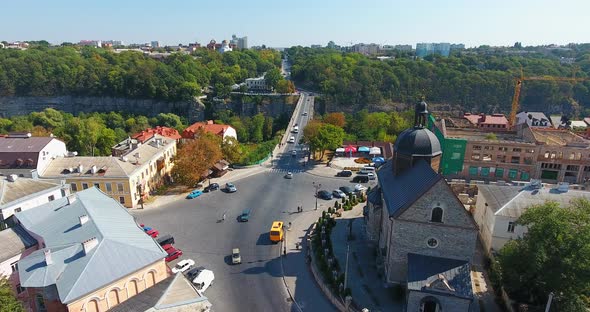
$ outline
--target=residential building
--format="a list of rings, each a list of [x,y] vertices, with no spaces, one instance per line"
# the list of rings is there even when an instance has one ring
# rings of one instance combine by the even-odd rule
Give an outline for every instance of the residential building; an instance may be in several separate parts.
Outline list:
[[[242,37],[238,37],[234,34],[233,36],[232,34],[232,39],[230,40],[230,44],[233,46],[237,47],[239,49],[248,49],[248,37],[246,36]]]
[[[62,157],[68,154],[65,143],[53,137],[34,137],[29,133],[10,133],[8,136],[0,137],[0,174],[7,176],[11,174],[16,174],[21,177],[36,177],[38,173],[43,171],[55,157]]]
[[[438,172],[442,150],[439,141],[434,133],[425,128],[428,122],[427,104],[423,102],[417,105],[414,127],[404,131],[399,135],[394,148],[394,156],[377,170],[378,184],[368,195],[367,213],[365,219],[367,226],[367,237],[378,245],[378,263],[382,264],[384,282],[388,284],[407,284],[406,301],[406,311],[469,311],[474,301],[470,272],[470,266],[474,256],[477,238],[477,226],[469,214],[445,180]]]
[[[173,166],[172,158],[176,153],[176,141],[156,134],[151,139],[128,150],[128,152],[119,157],[106,156],[90,157],[61,157],[54,159],[40,176],[44,178],[57,179],[64,179],[70,186],[72,192],[81,191],[93,187],[100,189],[126,207],[131,208],[136,208],[149,196],[149,192],[171,180],[170,173]]]
[[[0,231],[0,278],[6,277],[10,283],[17,298],[21,300],[25,300],[27,296],[25,289],[21,286],[18,271],[18,261],[23,258],[29,255],[38,249],[38,243],[36,239],[32,237],[29,233],[18,224],[10,228]]]
[[[218,50],[218,52],[222,53],[222,54],[226,52],[231,52],[233,50],[231,46],[230,48],[229,42],[227,40],[223,40],[221,46]]]
[[[105,311],[116,306],[164,280],[168,277],[168,268],[165,262],[166,252],[136,224],[133,216],[116,201],[106,195],[96,188],[91,188],[26,211],[19,212],[16,216],[22,227],[38,241],[40,248],[18,261],[18,269],[21,286],[27,291],[27,298],[25,302],[33,311]]]
[[[157,134],[164,137],[177,141],[181,139],[181,136],[176,129],[165,127],[158,126],[154,128],[149,128],[133,135],[112,147],[112,156],[118,157],[126,154],[138,147],[139,145],[144,143],[152,138]]]
[[[422,58],[426,56],[434,54],[438,54],[445,57],[448,57],[450,53],[450,43],[416,43],[416,56]]]
[[[160,46],[160,42],[158,41],[151,41],[150,45],[152,49],[153,48],[159,48]]]
[[[509,130],[509,123],[506,117],[502,114],[494,114],[490,115],[482,114],[476,115],[478,114],[465,113],[464,118],[468,120],[472,124],[478,128],[485,131],[505,131]]]
[[[103,46],[104,45],[107,44],[111,46],[124,46],[124,42],[120,40],[105,40],[107,41],[102,41]]]
[[[78,45],[83,46],[90,46],[98,48],[101,48],[102,46],[102,41],[100,40],[83,40],[79,41]]]
[[[480,235],[485,251],[489,253],[498,251],[510,240],[521,238],[527,231],[526,227],[517,223],[518,218],[531,206],[543,204],[547,201],[552,201],[564,206],[569,205],[571,201],[580,198],[590,200],[590,192],[574,189],[566,184],[559,185],[544,185],[538,181],[533,181],[527,186],[483,184],[478,185],[477,199],[473,216],[479,228]]]
[[[413,49],[412,45],[408,45],[410,44],[406,45],[395,45],[394,48],[395,50],[402,51],[408,51],[408,52],[413,50]]]
[[[267,85],[266,86],[266,81],[264,76],[260,76],[262,77],[251,78],[247,78],[245,81],[248,91],[268,91],[269,89]]]
[[[530,127],[552,128],[551,120],[542,112],[532,112],[522,111],[516,115],[517,121],[517,125],[521,125],[525,123]]]
[[[464,50],[465,49],[465,45],[461,43],[459,44],[450,44],[450,51]]]
[[[224,139],[228,137],[232,137],[237,140],[236,130],[232,127],[228,125],[220,124],[215,124],[213,120],[209,120],[205,122],[198,122],[191,125],[184,130],[182,134],[182,138],[187,139],[194,139],[196,134],[201,130],[205,132],[213,134],[218,136]]]
[[[15,225],[14,214],[21,211],[27,210],[46,203],[63,197],[69,195],[69,185],[65,184],[65,181],[53,180],[45,180],[26,178],[21,178],[15,175],[4,177],[0,177],[0,231]]]
[[[368,44],[361,43],[357,44],[356,44],[351,47],[351,51],[354,52],[360,53],[366,55],[373,55],[378,54],[381,50],[381,46],[377,44],[372,43]]]

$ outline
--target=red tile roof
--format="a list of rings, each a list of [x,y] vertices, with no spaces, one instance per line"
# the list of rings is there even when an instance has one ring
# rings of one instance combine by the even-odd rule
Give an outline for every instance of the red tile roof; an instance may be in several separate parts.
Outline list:
[[[181,137],[190,139],[194,138],[194,134],[199,130],[202,129],[206,132],[214,134],[223,137],[224,134],[230,126],[221,124],[214,124],[213,120],[209,120],[205,122],[198,122],[191,125],[184,130]]]
[[[502,114],[494,114],[490,115],[480,114],[481,115],[466,113],[465,112],[464,117],[465,118],[475,125],[487,124],[508,125],[508,121],[506,117]]]
[[[131,136],[132,138],[137,140],[142,143],[154,136],[154,134],[158,134],[172,139],[177,140],[181,138],[181,136],[176,129],[171,128],[167,127],[158,126],[156,127],[147,129],[139,133],[137,133]]]

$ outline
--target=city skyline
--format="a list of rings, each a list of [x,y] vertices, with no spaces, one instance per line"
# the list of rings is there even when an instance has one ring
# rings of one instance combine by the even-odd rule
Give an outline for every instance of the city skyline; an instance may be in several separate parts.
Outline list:
[[[547,0],[539,1],[525,0],[515,3],[505,0],[500,0],[493,3],[472,3],[466,0],[451,0],[444,3],[405,3],[381,0],[362,2],[328,0],[318,4],[308,0],[286,7],[282,4],[269,1],[260,1],[256,3],[244,3],[233,0],[211,3],[187,3],[178,0],[171,3],[130,1],[123,4],[109,0],[98,3],[70,3],[64,0],[56,0],[50,4],[40,1],[3,3],[2,10],[7,13],[0,22],[0,27],[11,30],[2,34],[0,40],[13,41],[46,40],[54,44],[84,40],[120,40],[126,43],[143,43],[158,40],[164,45],[174,45],[192,42],[207,43],[212,39],[219,41],[231,38],[232,34],[249,37],[249,46],[264,45],[273,47],[308,46],[314,44],[326,45],[329,40],[344,46],[358,43],[395,44],[415,44],[419,42],[440,42],[463,43],[468,47],[483,45],[508,46],[518,41],[525,46],[534,45],[580,43],[589,41],[584,31],[590,27],[590,22],[583,14],[590,8],[590,4],[580,0],[566,0],[559,3],[560,8],[575,8],[575,10],[558,10],[553,3]]]

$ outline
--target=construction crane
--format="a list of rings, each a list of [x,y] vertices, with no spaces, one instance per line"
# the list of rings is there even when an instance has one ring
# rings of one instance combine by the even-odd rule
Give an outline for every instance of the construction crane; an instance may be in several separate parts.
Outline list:
[[[519,101],[522,84],[525,80],[530,81],[548,81],[571,82],[577,82],[586,81],[590,80],[590,78],[585,78],[575,77],[575,70],[573,77],[564,77],[542,76],[538,76],[524,77],[522,66],[520,72],[520,77],[515,78],[515,89],[513,98],[512,102],[512,106],[509,118],[510,125],[513,127],[516,125],[516,115],[519,108]]]

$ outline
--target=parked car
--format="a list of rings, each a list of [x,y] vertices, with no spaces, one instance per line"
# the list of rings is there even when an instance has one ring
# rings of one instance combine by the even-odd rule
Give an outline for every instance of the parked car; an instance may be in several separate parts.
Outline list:
[[[167,244],[160,246],[166,251],[167,251],[174,248],[172,244]]]
[[[159,231],[155,230],[156,229],[152,229],[148,231],[146,231],[146,235],[147,234],[153,238],[157,238],[159,234]]]
[[[203,192],[200,190],[194,190],[192,191],[188,194],[186,198],[189,199],[191,199],[201,196]]]
[[[169,262],[174,260],[181,256],[183,254],[182,250],[174,248],[167,250],[168,254],[168,255],[165,259],[166,262]]]
[[[203,269],[198,274],[193,281],[192,281],[195,286],[200,294],[204,293],[209,287],[213,285],[214,279],[214,274],[211,270]]]
[[[358,192],[362,191],[367,190],[367,187],[364,186],[360,184],[356,184],[354,188],[355,191]]]
[[[225,187],[226,191],[230,193],[236,192],[237,190],[236,186],[233,183],[229,182],[227,182]]]
[[[205,269],[206,268],[202,267],[203,266],[199,267],[193,268],[188,271],[185,273],[188,279],[192,281],[201,271]]]
[[[211,184],[204,188],[203,192],[207,192],[214,191],[219,189],[219,184],[217,183],[211,183]]]
[[[333,198],[331,193],[325,190],[321,190],[317,193],[317,197],[322,199],[329,200]]]
[[[232,251],[232,264],[241,264],[241,257],[239,248],[233,248]]]
[[[369,182],[369,177],[366,175],[358,175],[354,177],[352,181],[354,183],[365,183]]]
[[[249,220],[250,215],[251,211],[250,209],[244,209],[240,215],[238,217],[238,221],[241,222],[248,222]]]
[[[340,190],[347,195],[350,194],[354,193],[354,190],[351,188],[347,186],[343,186],[338,189]]]
[[[342,191],[338,189],[336,189],[332,191],[332,194],[334,198],[342,198],[346,197],[346,194]]]
[[[175,243],[174,238],[172,235],[168,234],[164,234],[164,235],[158,237],[156,240],[161,246],[168,244],[173,244]]]
[[[182,273],[192,268],[195,264],[194,260],[190,259],[186,259],[179,262],[171,269],[172,273],[176,274],[176,273],[180,272]]]
[[[343,170],[339,172],[338,171],[337,176],[342,177],[351,177],[353,174],[353,172],[349,170]]]

